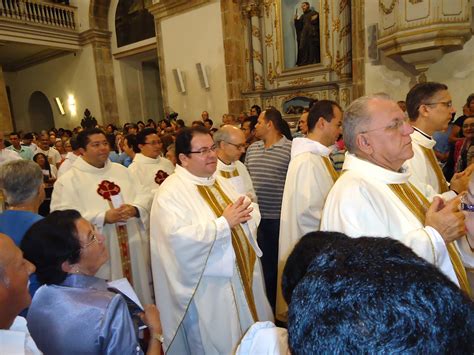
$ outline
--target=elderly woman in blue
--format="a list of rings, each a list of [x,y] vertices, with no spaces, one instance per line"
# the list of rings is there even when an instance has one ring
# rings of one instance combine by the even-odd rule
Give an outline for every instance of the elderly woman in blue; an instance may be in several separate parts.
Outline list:
[[[98,269],[107,261],[108,255],[103,236],[94,230],[91,224],[75,210],[54,211],[49,216],[33,225],[26,234],[21,244],[24,256],[38,268],[36,272],[39,282],[46,285],[40,287],[34,297],[28,313],[28,328],[39,349],[47,354],[143,354],[142,350],[138,344],[137,331],[124,299],[121,295],[108,291],[105,280],[94,277]],[[161,350],[161,325],[158,311],[155,306],[147,306],[142,319],[149,328],[151,335],[147,354],[159,354]]]

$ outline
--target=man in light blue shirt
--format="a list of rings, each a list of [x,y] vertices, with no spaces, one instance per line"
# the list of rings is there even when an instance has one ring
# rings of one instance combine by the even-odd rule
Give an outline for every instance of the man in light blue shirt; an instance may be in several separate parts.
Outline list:
[[[21,145],[20,140],[19,134],[15,132],[11,132],[9,136],[11,144],[13,144],[6,149],[8,149],[14,151],[20,155],[22,159],[27,160],[32,160],[33,156],[33,151],[29,148],[25,146]]]

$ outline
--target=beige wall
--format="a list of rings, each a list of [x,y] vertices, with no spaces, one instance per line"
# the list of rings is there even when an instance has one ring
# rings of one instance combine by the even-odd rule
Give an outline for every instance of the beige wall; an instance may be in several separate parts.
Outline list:
[[[446,54],[436,63],[432,64],[426,74],[427,80],[441,82],[447,85],[453,100],[454,105],[457,111],[456,116],[462,115],[462,108],[468,95],[474,92],[474,36],[465,44],[463,49]],[[385,58],[381,53],[380,64],[375,65],[370,63],[366,52],[365,77],[366,94],[371,94],[379,92],[385,92],[389,94],[396,100],[404,100],[408,91],[416,82],[416,76],[411,73],[409,69],[389,58]],[[365,19],[366,31],[368,26],[379,22],[379,12],[374,10],[373,1],[365,1]]]
[[[179,118],[183,119],[188,123],[200,118],[201,112],[206,109],[216,124],[221,121],[222,114],[228,112],[222,24],[220,3],[218,0],[214,0],[207,4],[178,15],[163,19],[161,23],[161,28],[163,43],[164,63],[165,67],[160,69],[165,73],[169,109],[179,113]],[[202,89],[196,67],[196,63],[201,63],[206,69],[211,89]],[[181,69],[187,93],[178,92],[172,70],[177,68]]]
[[[32,93],[36,91],[42,91],[48,98],[53,111],[55,127],[72,128],[80,124],[85,108],[88,108],[101,124],[101,119],[96,76],[91,45],[87,45],[75,55],[71,54],[13,73],[4,73],[6,84],[10,87],[17,130],[29,130],[28,102]],[[75,96],[77,112],[76,117],[72,117],[67,107],[67,101],[69,93]],[[66,110],[66,115],[61,115],[54,101],[54,97],[60,97]]]

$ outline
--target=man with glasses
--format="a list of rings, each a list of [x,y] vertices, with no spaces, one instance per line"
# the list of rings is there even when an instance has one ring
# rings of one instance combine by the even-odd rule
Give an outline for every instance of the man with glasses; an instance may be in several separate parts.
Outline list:
[[[154,192],[168,176],[174,172],[174,166],[169,160],[161,156],[162,152],[163,144],[155,129],[151,128],[146,128],[136,134],[136,144],[141,152],[136,154],[132,162],[128,168],[137,182],[141,184],[150,192]]]
[[[128,169],[119,164],[109,161],[110,148],[104,132],[97,128],[80,132],[77,137],[77,144],[82,155],[76,159],[69,170],[56,181],[52,196],[51,211],[58,210],[74,209],[79,211],[84,218],[97,227],[106,238],[106,244],[111,258],[99,270],[96,276],[110,281],[126,277],[134,288],[142,303],[152,303],[148,228],[151,197],[141,185],[136,182]]]
[[[217,161],[216,146],[208,130],[200,126],[181,130],[176,137],[176,155],[178,163],[174,173],[160,187],[155,195],[151,212],[151,257],[156,299],[164,332],[164,351],[170,354],[231,354],[248,328],[257,320],[272,320],[271,311],[265,296],[260,261],[261,252],[256,242],[256,232],[260,217],[258,206],[247,197],[238,194],[227,179],[216,173]]]
[[[223,125],[213,136],[216,145],[217,159],[217,173],[226,178],[231,182],[238,194],[247,195],[252,201],[256,201],[256,197],[251,178],[245,165],[238,160],[245,151],[246,147],[245,134],[238,128],[231,125]]]
[[[437,159],[433,148],[436,143],[432,136],[437,131],[446,131],[455,111],[452,102],[451,96],[446,85],[434,82],[418,83],[408,92],[406,99],[407,110],[410,122],[413,127],[414,131],[411,135],[414,154],[413,158],[408,161],[407,164],[411,174],[410,181],[421,190],[423,185],[428,185],[432,187],[435,193],[445,193],[451,190],[458,193],[466,190],[469,177],[468,174],[463,175],[455,174],[451,180],[451,184],[447,183]],[[453,197],[455,194],[451,192],[446,197]]]
[[[433,194],[431,186],[423,185],[420,190],[409,182],[410,175],[404,162],[413,157],[411,134],[414,129],[405,119],[404,115],[397,103],[386,96],[378,95],[358,98],[345,111],[343,121],[343,136],[348,151],[343,167],[343,173],[334,185],[326,199],[321,222],[321,230],[342,232],[352,237],[368,236],[379,237],[390,237],[398,240],[409,247],[418,255],[435,265],[449,278],[469,295],[470,289],[462,260],[453,242],[464,235],[464,214],[459,210],[460,196],[446,202]]]

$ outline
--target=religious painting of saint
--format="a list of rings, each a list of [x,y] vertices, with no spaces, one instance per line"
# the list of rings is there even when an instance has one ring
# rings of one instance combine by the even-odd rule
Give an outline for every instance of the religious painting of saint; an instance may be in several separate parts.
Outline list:
[[[281,6],[282,32],[284,64],[285,69],[317,64],[321,62],[320,30],[320,0],[305,1],[293,0],[281,0]]]

